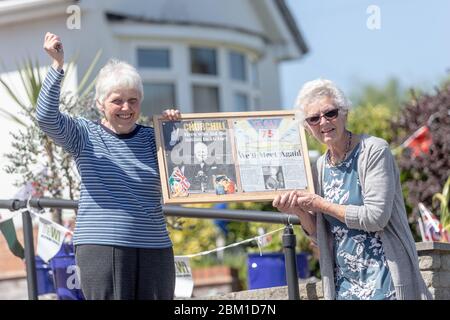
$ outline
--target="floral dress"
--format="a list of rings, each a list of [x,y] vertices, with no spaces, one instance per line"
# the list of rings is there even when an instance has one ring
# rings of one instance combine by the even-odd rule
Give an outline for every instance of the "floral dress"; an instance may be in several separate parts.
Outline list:
[[[391,276],[385,256],[379,233],[347,228],[346,224],[328,215],[324,215],[333,236],[333,249],[335,265],[334,273],[336,292],[336,299],[380,300],[395,299],[395,292]],[[344,161],[334,167],[326,160],[323,177],[323,195],[326,200],[340,205],[363,205],[363,199],[357,171],[357,160],[359,155],[360,145],[358,144]]]

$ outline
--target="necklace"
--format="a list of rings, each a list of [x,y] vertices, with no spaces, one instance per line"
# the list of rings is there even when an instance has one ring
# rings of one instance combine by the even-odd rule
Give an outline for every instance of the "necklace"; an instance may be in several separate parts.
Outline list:
[[[352,138],[352,133],[349,131],[348,130],[349,136],[349,137],[345,152],[343,157],[341,161],[339,162],[334,161],[332,158],[330,150],[329,149],[327,153],[328,157],[328,160],[331,165],[336,166],[343,162],[346,158],[348,153],[350,150]]]

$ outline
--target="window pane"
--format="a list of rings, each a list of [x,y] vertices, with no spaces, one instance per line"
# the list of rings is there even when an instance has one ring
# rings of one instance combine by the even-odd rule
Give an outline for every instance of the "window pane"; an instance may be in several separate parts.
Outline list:
[[[243,54],[235,52],[230,52],[229,57],[231,78],[237,80],[246,81],[247,79],[246,72],[246,68],[245,57]]]
[[[258,65],[256,62],[252,62],[251,65],[251,79],[252,85],[256,88],[260,87],[259,86],[259,78],[258,69]]]
[[[216,51],[215,49],[201,48],[190,48],[191,60],[191,72],[199,74],[208,74],[217,75],[217,70]]]
[[[234,103],[235,111],[248,111],[248,106],[249,108],[248,102],[248,98],[246,94],[239,93],[235,93],[234,96]]]
[[[205,86],[193,85],[193,100],[194,112],[204,113],[209,112],[220,112],[219,101],[219,92],[217,87]]]
[[[174,107],[176,105],[175,94],[175,88],[174,84],[166,83],[143,83],[144,91],[144,100],[141,107],[142,114],[146,116],[152,116],[156,114],[160,114],[165,109]]]
[[[261,103],[259,98],[254,98],[254,106],[257,110],[258,109],[261,107]]]
[[[170,68],[170,64],[169,51],[168,49],[138,49],[137,53],[138,55],[138,67],[147,68]]]

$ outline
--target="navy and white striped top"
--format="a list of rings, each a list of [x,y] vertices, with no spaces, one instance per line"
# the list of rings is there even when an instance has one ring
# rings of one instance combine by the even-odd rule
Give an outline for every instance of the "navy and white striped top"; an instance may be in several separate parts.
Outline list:
[[[73,155],[81,178],[81,189],[79,207],[73,241],[75,245],[90,244],[110,245],[140,248],[166,248],[172,246],[166,226],[161,204],[161,191],[154,132],[153,128],[138,125],[131,133],[118,135],[99,123],[82,118],[75,118],[59,112],[60,85],[65,72],[55,70],[52,66],[43,84],[38,100],[36,117],[41,129],[59,145]]]

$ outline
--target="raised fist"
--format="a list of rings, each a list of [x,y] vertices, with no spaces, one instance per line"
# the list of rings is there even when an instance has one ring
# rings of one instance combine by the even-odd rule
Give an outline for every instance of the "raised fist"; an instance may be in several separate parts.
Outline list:
[[[57,35],[47,32],[45,36],[44,43],[43,47],[48,54],[53,60],[53,64],[52,65],[59,70],[63,68],[64,60],[64,52],[62,43],[60,39]]]

